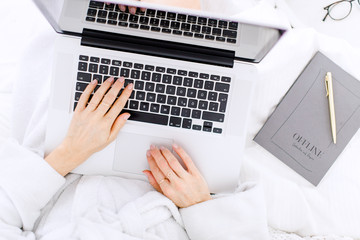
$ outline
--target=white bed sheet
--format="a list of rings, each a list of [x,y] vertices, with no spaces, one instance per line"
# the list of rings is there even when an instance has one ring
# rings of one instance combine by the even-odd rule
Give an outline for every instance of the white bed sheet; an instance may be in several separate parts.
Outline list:
[[[310,29],[299,29],[288,34],[259,66],[262,79],[257,85],[253,108],[251,115],[241,180],[258,180],[263,182],[266,187],[266,196],[268,207],[268,219],[271,226],[288,232],[294,232],[300,235],[334,235],[360,238],[360,180],[358,172],[360,168],[359,154],[360,148],[360,134],[358,133],[336,162],[319,186],[315,188],[274,157],[253,142],[252,139],[306,64],[319,48],[351,74],[360,79],[359,61],[360,57],[360,50],[354,48],[344,41],[321,35]],[[30,1],[20,0],[16,2],[4,2],[0,11],[0,26],[6,37],[0,39],[1,54],[0,63],[0,71],[2,75],[0,87],[0,137],[9,136],[11,121],[11,98],[13,81],[17,76],[17,65],[26,48],[28,42],[42,34],[49,34],[50,28]],[[18,17],[12,13],[11,9],[15,9],[17,15],[22,15],[24,20],[20,21]],[[36,52],[35,48],[30,52]],[[20,79],[20,83],[26,79]]]

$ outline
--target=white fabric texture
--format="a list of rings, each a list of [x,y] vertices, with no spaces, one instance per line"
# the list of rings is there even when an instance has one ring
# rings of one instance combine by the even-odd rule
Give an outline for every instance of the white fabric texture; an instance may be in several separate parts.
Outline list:
[[[142,181],[124,179],[117,177],[91,176],[84,176],[80,177],[69,175],[68,183],[64,189],[65,180],[38,155],[21,146],[14,141],[2,142],[0,150],[0,238],[9,240],[16,239],[76,239],[97,240],[101,239],[146,240],[164,240],[171,239],[175,240],[240,239],[249,239],[268,240],[265,204],[262,189],[259,185],[251,184],[244,184],[235,195],[223,196],[183,209],[179,212],[178,208],[167,198],[153,189],[150,184]]]

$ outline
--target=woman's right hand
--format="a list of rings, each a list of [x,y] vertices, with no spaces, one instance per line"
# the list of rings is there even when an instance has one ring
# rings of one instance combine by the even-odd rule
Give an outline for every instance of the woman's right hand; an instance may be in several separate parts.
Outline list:
[[[88,101],[97,84],[97,80],[95,80],[87,86],[80,98],[72,118],[67,135],[61,144],[52,152],[48,155],[45,159],[54,169],[64,176],[82,163],[94,153],[103,149],[114,140],[115,140],[119,132],[130,116],[129,112],[120,114],[132,92],[133,84],[127,85],[120,97],[116,99],[120,91],[124,85],[124,78],[120,77],[116,82],[112,76],[102,83],[101,87],[94,94],[89,103]]]

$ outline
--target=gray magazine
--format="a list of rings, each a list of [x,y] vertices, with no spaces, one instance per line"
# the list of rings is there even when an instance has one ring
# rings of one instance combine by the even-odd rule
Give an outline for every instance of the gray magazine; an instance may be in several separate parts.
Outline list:
[[[345,71],[321,53],[319,51],[309,63],[289,90],[275,110],[255,137],[255,141],[306,179],[313,184],[317,186],[321,180],[351,139],[360,127],[360,82]],[[333,144],[331,129],[329,103],[326,95],[325,78],[326,72],[331,72],[333,77],[333,81],[336,121],[337,143]]]

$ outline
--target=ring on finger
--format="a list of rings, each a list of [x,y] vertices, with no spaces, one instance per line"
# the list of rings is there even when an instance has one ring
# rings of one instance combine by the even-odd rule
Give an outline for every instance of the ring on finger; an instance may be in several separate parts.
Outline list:
[[[163,179],[159,181],[159,185],[160,185],[166,181],[166,178],[163,178]]]

